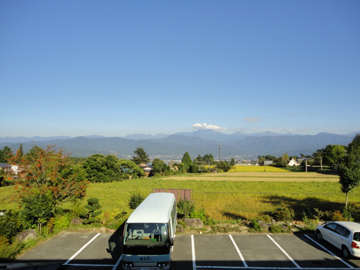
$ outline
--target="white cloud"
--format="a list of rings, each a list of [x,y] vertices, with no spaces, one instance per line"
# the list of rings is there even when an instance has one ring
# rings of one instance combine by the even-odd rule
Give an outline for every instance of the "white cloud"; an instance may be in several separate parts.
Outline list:
[[[191,126],[196,129],[211,130],[223,130],[223,128],[219,126],[205,123],[196,123]]]

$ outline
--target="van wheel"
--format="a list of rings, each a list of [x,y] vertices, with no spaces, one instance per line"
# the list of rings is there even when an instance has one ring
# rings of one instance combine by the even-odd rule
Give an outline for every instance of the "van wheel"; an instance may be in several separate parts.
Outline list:
[[[318,230],[316,232],[316,237],[318,241],[322,241],[323,239],[321,232]]]
[[[342,246],[342,256],[345,258],[349,258],[350,256],[350,254],[348,250],[345,246]]]

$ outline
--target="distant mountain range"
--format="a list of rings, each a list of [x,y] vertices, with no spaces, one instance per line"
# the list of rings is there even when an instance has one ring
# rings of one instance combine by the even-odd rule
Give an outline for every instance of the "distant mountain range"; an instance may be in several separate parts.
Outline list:
[[[251,134],[237,133],[228,134],[209,130],[200,130],[192,132],[183,132],[170,135],[161,134],[155,135],[137,134],[129,135],[125,137],[108,137],[93,135],[89,136],[75,137],[58,136],[54,137],[6,137],[0,138],[0,149],[7,145],[15,151],[22,143],[25,152],[35,145],[42,147],[49,145],[54,145],[75,157],[84,157],[96,153],[109,154],[113,154],[123,158],[128,158],[132,156],[134,150],[138,147],[143,147],[148,154],[153,158],[157,157],[168,160],[173,159],[180,159],[184,152],[188,152],[194,157],[199,154],[211,153],[217,158],[220,150],[221,158],[228,158],[233,157],[245,159],[253,159],[260,155],[270,154],[278,156],[287,153],[290,155],[311,154],[320,148],[322,148],[329,144],[339,144],[346,145],[351,142],[356,133],[344,135],[326,133],[321,133],[314,135],[287,135],[268,132]]]

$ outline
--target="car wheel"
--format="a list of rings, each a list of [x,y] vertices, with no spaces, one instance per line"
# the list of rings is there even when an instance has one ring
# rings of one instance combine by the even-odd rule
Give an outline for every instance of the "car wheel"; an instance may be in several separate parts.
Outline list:
[[[345,258],[349,258],[350,256],[350,254],[348,250],[345,246],[342,246],[342,256]]]
[[[316,232],[316,236],[317,240],[322,241],[323,239],[321,232],[318,230]]]

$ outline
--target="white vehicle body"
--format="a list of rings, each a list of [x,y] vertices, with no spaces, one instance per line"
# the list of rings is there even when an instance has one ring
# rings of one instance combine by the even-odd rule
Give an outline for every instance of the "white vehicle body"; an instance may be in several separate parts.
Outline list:
[[[328,242],[337,248],[341,250],[344,257],[348,257],[351,255],[355,257],[360,257],[360,224],[353,222],[337,221],[332,222],[328,222],[324,224],[317,227],[316,232],[316,236],[318,240],[322,239]]]
[[[175,196],[171,193],[152,193],[135,209],[128,219],[124,227],[123,238],[124,251],[122,263],[123,269],[170,269],[170,249],[173,244],[176,228],[176,201]]]

